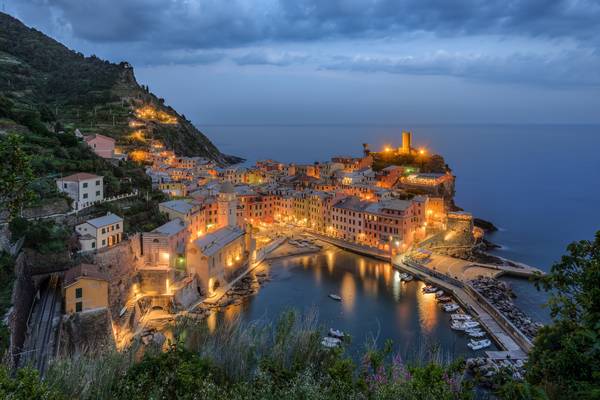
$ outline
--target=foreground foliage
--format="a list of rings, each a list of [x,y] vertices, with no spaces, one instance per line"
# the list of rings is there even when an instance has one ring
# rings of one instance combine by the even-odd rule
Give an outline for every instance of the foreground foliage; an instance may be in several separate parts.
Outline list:
[[[538,284],[551,293],[549,304],[554,323],[541,329],[535,341],[533,350],[530,355],[527,371],[527,380],[531,383],[543,387],[550,397],[565,399],[585,399],[600,398],[600,230],[593,241],[584,240],[568,245],[568,254],[552,267],[551,273],[541,279]]]

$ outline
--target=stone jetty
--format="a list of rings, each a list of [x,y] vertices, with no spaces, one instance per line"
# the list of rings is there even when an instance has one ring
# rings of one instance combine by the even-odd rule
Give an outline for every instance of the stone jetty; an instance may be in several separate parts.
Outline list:
[[[471,286],[482,295],[500,312],[518,328],[529,340],[533,340],[539,329],[543,326],[539,322],[535,322],[516,306],[512,300],[515,296],[508,284],[497,279],[485,277],[481,277],[470,282]]]

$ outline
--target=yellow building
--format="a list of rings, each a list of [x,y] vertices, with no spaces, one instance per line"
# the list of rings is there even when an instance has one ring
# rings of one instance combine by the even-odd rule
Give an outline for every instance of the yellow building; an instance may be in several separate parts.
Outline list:
[[[109,304],[108,295],[108,282],[105,276],[99,272],[97,266],[88,264],[81,264],[66,271],[63,287],[63,295],[65,302],[65,313],[67,314],[101,308],[108,308]]]

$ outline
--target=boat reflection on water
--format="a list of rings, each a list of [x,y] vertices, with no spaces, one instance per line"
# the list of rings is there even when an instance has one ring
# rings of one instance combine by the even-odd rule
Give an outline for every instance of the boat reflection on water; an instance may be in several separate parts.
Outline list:
[[[348,332],[353,338],[348,351],[358,354],[363,351],[366,340],[377,336],[381,346],[387,338],[393,340],[407,358],[434,344],[444,353],[453,356],[474,354],[467,347],[468,338],[451,330],[448,315],[439,308],[434,296],[421,293],[424,284],[416,280],[409,282],[402,281],[398,272],[388,263],[331,247],[317,254],[274,260],[268,269],[271,280],[265,283],[256,294],[244,300],[241,304],[229,306],[207,318],[208,329],[213,331],[218,324],[237,319],[247,322],[260,319],[275,320],[284,310],[295,309],[304,314],[315,307],[318,311],[319,319],[326,329],[333,328]],[[331,301],[329,293],[338,293],[342,298],[341,302]]]

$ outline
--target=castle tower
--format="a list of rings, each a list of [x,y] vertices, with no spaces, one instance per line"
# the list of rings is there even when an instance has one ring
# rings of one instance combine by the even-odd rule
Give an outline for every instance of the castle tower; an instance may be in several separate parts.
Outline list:
[[[402,144],[401,153],[404,154],[409,154],[411,153],[411,149],[412,133],[409,131],[402,131]]]
[[[369,144],[367,143],[363,143],[363,153],[366,158],[370,153]]]
[[[220,192],[218,196],[218,226],[223,227],[228,226],[233,227],[237,225],[237,200],[234,188],[232,184],[228,182],[221,184]]]

